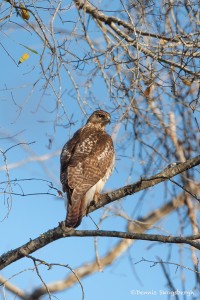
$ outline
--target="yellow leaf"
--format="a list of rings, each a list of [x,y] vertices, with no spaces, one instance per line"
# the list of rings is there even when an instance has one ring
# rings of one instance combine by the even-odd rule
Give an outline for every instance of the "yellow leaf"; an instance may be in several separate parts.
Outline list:
[[[20,3],[19,5],[21,10],[21,15],[23,19],[28,20],[29,20],[30,17],[29,13],[26,9],[24,5]]]
[[[20,58],[18,64],[21,64],[22,63],[29,58],[29,53],[24,53]]]

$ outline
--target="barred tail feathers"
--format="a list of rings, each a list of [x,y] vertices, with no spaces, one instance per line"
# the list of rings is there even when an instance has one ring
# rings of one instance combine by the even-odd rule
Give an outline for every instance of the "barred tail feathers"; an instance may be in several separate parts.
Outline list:
[[[78,195],[75,193],[73,193],[72,198],[68,200],[67,209],[67,214],[65,223],[66,227],[70,227],[74,228],[79,226],[81,223],[83,215],[83,209],[84,201],[80,195]]]

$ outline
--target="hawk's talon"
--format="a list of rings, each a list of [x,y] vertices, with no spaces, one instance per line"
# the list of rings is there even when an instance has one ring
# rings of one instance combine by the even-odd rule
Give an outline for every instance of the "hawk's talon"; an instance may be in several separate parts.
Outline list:
[[[70,232],[68,231],[70,231],[74,228],[70,227],[67,227],[65,221],[61,221],[60,223],[59,221],[59,226],[61,229],[64,235],[65,234]]]

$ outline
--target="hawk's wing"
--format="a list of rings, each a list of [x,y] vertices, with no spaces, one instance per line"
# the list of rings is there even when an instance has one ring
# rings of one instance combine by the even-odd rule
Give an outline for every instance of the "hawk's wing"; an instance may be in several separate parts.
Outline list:
[[[96,139],[91,139],[90,146],[85,145],[85,149],[86,150],[82,151],[82,143],[79,144],[69,162],[68,169],[68,184],[70,189],[78,191],[78,190],[82,190],[82,196],[90,188],[98,182],[102,178],[106,175],[108,169],[111,165],[113,161],[114,151],[113,144],[112,140],[109,135],[105,134],[100,135],[102,136],[97,136]]]
[[[76,145],[79,140],[80,130],[78,130],[74,135],[63,147],[60,157],[60,180],[62,184],[63,193],[67,191],[67,168],[71,157],[72,157],[74,149]]]

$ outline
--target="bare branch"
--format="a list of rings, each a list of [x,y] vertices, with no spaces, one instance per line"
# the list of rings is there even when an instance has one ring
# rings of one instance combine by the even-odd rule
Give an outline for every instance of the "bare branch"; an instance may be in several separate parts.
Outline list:
[[[142,52],[146,55],[154,59],[164,63],[171,66],[178,68],[181,70],[183,70],[189,74],[190,74],[194,75],[194,72],[193,72],[185,66],[177,63],[171,60],[163,59],[161,53],[156,54],[156,53],[144,47],[139,43],[138,44],[137,39],[136,37],[132,38],[128,32],[128,34],[123,30],[125,29],[129,29],[132,34],[137,34],[142,36],[146,36],[154,38],[157,38],[166,41],[178,42],[178,44],[181,40],[179,37],[169,38],[147,32],[146,33],[135,29],[132,24],[118,18],[112,16],[108,16],[103,13],[87,1],[87,2],[83,0],[74,0],[75,3],[78,9],[81,9],[89,14],[96,20],[102,21],[103,22],[111,28],[113,29],[113,31],[117,33],[117,35],[127,41],[132,46],[136,47],[138,51]],[[124,26],[124,29],[120,28],[120,26]],[[199,75],[195,74],[195,76],[199,77]]]
[[[165,261],[161,260],[158,256],[158,261],[146,260],[148,259],[143,258],[139,261],[133,264],[138,264],[142,262],[148,262],[152,264],[151,267],[153,267],[157,265],[157,264],[161,264],[172,265],[176,267],[176,269],[181,268],[186,269],[192,272],[200,274],[200,272],[191,268],[180,264],[175,262]]]
[[[4,287],[15,295],[19,297],[23,300],[26,300],[26,295],[24,291],[16,286],[12,284],[1,275],[0,276],[0,285],[3,285]]]
[[[42,156],[37,156],[33,155],[25,159],[18,161],[14,163],[7,164],[7,167],[9,170],[20,167],[30,162],[35,162],[33,161],[41,162],[45,161],[51,158],[60,154],[60,150],[57,150],[48,154],[40,155]],[[0,169],[0,171],[6,170],[6,166],[1,166]]]

